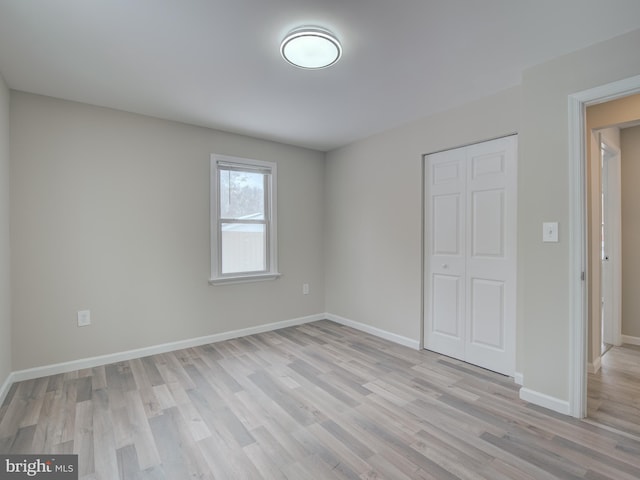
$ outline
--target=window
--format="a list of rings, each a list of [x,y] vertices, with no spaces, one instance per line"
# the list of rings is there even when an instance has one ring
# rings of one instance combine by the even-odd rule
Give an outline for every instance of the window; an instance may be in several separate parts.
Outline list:
[[[277,268],[276,223],[276,164],[268,162],[218,155],[211,156],[211,284],[275,279],[279,276]]]

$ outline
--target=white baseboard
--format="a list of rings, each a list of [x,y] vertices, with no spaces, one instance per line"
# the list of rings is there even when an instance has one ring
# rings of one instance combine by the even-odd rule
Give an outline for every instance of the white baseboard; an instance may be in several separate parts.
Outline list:
[[[519,394],[520,398],[525,401],[554,411],[566,415],[570,415],[570,405],[568,401],[562,400],[539,392],[522,387]]]
[[[514,381],[516,384],[521,386],[524,385],[523,373],[517,372],[515,372],[514,375]]]
[[[7,377],[2,385],[0,385],[0,405],[2,405],[12,385],[15,381],[14,374],[12,371]]]
[[[593,374],[597,373],[600,370],[601,366],[601,356],[598,356],[593,362],[589,362],[587,365],[587,369],[588,373]]]
[[[295,319],[282,321],[205,336],[131,350],[55,364],[16,371],[12,373],[7,381],[11,386],[11,382],[22,381],[62,373],[109,364],[182,349],[189,348],[255,334],[281,329],[287,327],[299,325],[325,319],[325,313]]]
[[[398,344],[409,347],[416,350],[420,350],[420,342],[406,337],[402,336],[362,323],[358,322],[335,315],[334,314],[326,313],[325,318],[332,321],[373,335]]]
[[[420,342],[374,327],[331,314],[324,313],[288,320],[215,334],[156,345],[120,352],[31,368],[12,372],[0,387],[0,404],[2,403],[11,386],[15,382],[22,381],[104,365],[179,350],[270,331],[326,319],[417,350],[420,348]]]
[[[637,337],[625,335],[621,335],[621,339],[623,344],[639,345],[640,347],[640,337]]]

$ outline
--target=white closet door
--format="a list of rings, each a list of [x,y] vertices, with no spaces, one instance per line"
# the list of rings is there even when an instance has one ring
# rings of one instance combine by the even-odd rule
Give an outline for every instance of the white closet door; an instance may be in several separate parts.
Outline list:
[[[432,350],[508,375],[513,375],[515,369],[516,229],[516,193],[517,183],[516,160],[517,140],[515,136],[427,156],[426,207],[426,240],[425,317],[425,348]],[[453,164],[462,177],[454,180],[451,175],[446,182],[438,182],[437,170],[447,167],[453,171]],[[452,204],[443,209],[447,195],[460,201],[455,209]]]
[[[427,284],[428,296],[425,335],[425,348],[464,360],[465,340],[465,260],[466,160],[465,151],[460,149],[430,155],[428,159],[427,176],[429,195],[426,212],[426,224],[434,227],[427,230],[428,237],[429,264]]]
[[[468,237],[467,252],[467,304],[465,360],[469,362],[508,375],[514,375],[515,368],[516,230],[517,201],[516,194],[516,137],[509,137],[468,147],[467,218]]]

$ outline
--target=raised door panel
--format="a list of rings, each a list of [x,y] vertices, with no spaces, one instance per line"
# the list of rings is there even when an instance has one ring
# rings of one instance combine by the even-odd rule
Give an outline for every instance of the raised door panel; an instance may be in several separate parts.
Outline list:
[[[459,161],[448,161],[444,159],[439,159],[435,158],[432,164],[432,175],[431,177],[433,185],[441,185],[453,182],[464,181],[464,179],[460,171],[460,165]]]
[[[472,257],[497,258],[504,258],[505,254],[505,240],[506,232],[505,221],[506,217],[505,206],[505,194],[504,189],[491,189],[493,190],[476,191],[471,194],[471,243],[470,253]]]
[[[453,194],[441,195],[433,196],[433,208],[432,251],[433,255],[439,256],[450,255],[458,256],[462,254],[461,233],[461,226],[464,220],[462,217],[461,207],[461,196],[458,192]]]
[[[433,284],[433,297],[438,300],[433,303],[433,327],[432,331],[437,334],[446,335],[458,339],[462,339],[463,329],[461,328],[463,319],[460,310],[462,286],[464,282],[459,276],[437,274],[432,276]]]
[[[470,312],[470,343],[502,351],[505,351],[505,282],[473,278],[470,282],[471,295]]]
[[[470,147],[471,176],[473,180],[481,179],[487,177],[504,176],[506,173],[506,153],[503,147],[494,148],[488,152],[482,147],[478,148]]]

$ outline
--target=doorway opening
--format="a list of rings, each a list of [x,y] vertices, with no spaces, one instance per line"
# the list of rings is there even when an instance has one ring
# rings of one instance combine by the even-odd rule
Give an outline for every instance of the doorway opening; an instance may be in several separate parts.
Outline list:
[[[570,302],[571,333],[570,356],[570,415],[583,419],[587,414],[587,367],[596,371],[601,368],[594,359],[600,357],[602,348],[603,330],[600,321],[603,306],[601,294],[596,296],[592,292],[601,290],[601,269],[604,258],[602,243],[603,233],[593,228],[594,217],[601,225],[600,217],[602,213],[602,197],[589,195],[594,186],[599,190],[602,186],[599,182],[595,182],[590,174],[589,169],[594,163],[589,161],[590,147],[592,142],[591,129],[587,128],[587,107],[602,104],[640,93],[640,76],[630,78],[598,87],[569,96],[570,224],[569,232],[571,253]],[[598,141],[595,148],[602,147]],[[593,203],[596,198],[595,210]]]
[[[592,239],[598,234],[600,242],[590,244],[589,249],[591,259],[598,253],[600,262],[594,262],[593,277],[600,276],[600,283],[591,282],[589,288],[592,306],[600,298],[600,310],[591,312],[589,334],[591,338],[588,353],[587,398],[587,420],[640,438],[640,410],[636,402],[640,388],[640,350],[631,344],[640,330],[640,302],[635,301],[637,278],[640,274],[640,258],[636,259],[635,250],[638,242],[635,233],[640,227],[640,216],[636,212],[638,203],[635,192],[640,181],[640,126],[640,95],[634,95],[587,108],[587,133],[591,133],[591,175],[599,173],[599,189],[590,193],[592,228],[598,231],[591,234]],[[606,124],[606,128],[591,129],[595,127]],[[597,221],[592,219],[598,212],[600,216]],[[598,182],[590,181],[592,188]],[[599,207],[596,212],[594,207],[597,202]],[[623,343],[622,332],[626,333]]]

